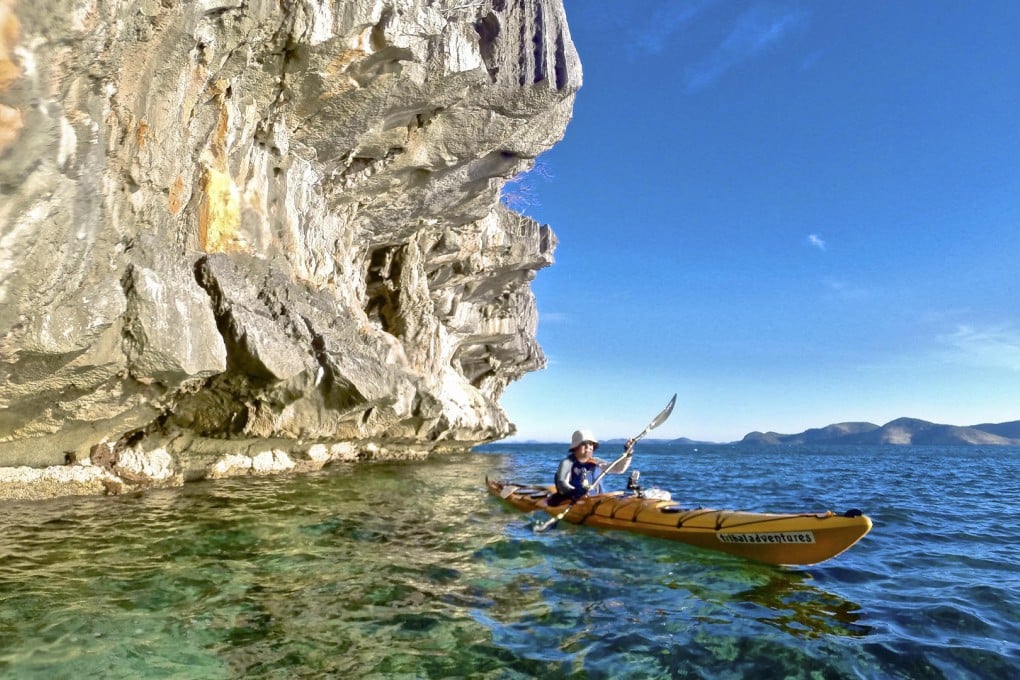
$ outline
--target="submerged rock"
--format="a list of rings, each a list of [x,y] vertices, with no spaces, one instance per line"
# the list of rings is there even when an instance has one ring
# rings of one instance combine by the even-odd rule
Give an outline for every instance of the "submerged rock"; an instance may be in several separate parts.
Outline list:
[[[560,0],[351,0],[278,2],[118,0],[71,0],[64,2],[0,0],[0,468],[0,486],[18,486],[17,465],[38,468],[71,462],[94,473],[75,487],[165,485],[196,477],[313,468],[337,459],[412,455],[473,445],[514,432],[498,401],[507,384],[546,362],[534,338],[537,316],[529,281],[551,262],[556,239],[550,230],[500,203],[500,189],[563,135],[582,76]]]

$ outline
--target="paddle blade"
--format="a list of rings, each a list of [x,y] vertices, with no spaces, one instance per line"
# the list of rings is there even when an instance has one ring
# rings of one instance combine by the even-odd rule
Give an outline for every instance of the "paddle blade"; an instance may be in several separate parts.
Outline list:
[[[670,401],[661,413],[653,420],[648,429],[653,429],[657,427],[667,420],[671,414],[675,405],[677,394],[674,394]]]
[[[557,517],[553,517],[553,518],[541,523],[533,525],[533,533],[541,533],[553,527],[558,521]]]
[[[554,526],[562,519],[566,516],[574,504],[572,502],[562,511],[548,520],[534,526],[533,529],[535,533],[540,533]]]
[[[633,438],[635,442],[643,438],[648,432],[657,427],[667,420],[671,414],[675,405],[677,396],[675,393],[667,405],[640,434]]]

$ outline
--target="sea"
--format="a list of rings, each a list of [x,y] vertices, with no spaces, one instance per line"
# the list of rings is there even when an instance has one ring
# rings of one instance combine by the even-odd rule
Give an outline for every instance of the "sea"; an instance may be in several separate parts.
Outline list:
[[[0,508],[0,678],[802,678],[1020,678],[1020,447],[755,447],[639,442],[632,461],[643,486],[667,489],[682,506],[786,512],[860,509],[874,520],[874,530],[850,550],[820,565],[775,567],[659,539],[560,523],[548,532],[533,531],[542,517],[520,513],[484,490],[486,476],[529,484],[550,482],[566,444],[499,444],[416,462],[369,462],[337,465],[313,474],[208,481],[132,495],[4,503]],[[610,488],[623,489],[626,475],[606,477]],[[608,443],[596,455],[616,457]]]

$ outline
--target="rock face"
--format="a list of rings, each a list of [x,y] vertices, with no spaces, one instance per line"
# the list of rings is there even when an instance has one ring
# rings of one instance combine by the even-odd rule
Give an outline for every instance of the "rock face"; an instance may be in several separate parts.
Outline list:
[[[560,0],[0,0],[0,467],[87,464],[102,485],[165,484],[196,476],[315,466],[336,458],[399,455],[470,446],[514,431],[497,401],[509,382],[545,364],[534,338],[537,316],[530,284],[536,270],[551,264],[555,239],[550,230],[500,204],[500,189],[563,135],[582,76]]]

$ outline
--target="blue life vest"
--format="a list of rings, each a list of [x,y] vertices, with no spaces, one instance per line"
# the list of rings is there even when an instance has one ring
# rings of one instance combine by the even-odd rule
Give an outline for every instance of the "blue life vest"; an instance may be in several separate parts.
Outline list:
[[[592,460],[582,463],[577,460],[572,452],[561,463],[556,476],[556,482],[557,492],[563,496],[576,498],[581,496],[587,491],[592,494],[596,494],[601,491],[597,488],[586,489],[594,483],[594,480],[600,465]],[[563,476],[564,466],[571,465],[567,481],[572,489],[563,485]]]

